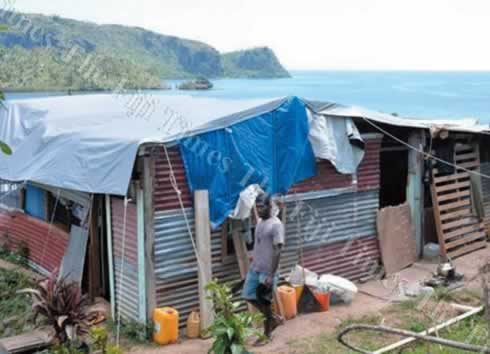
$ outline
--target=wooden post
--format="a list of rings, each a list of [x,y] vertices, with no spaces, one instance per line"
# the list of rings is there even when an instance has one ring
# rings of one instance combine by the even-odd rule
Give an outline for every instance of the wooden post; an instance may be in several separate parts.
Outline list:
[[[98,198],[94,195],[91,205],[91,210],[89,214],[88,226],[89,232],[89,258],[88,256],[89,263],[88,268],[89,282],[88,289],[90,301],[93,302],[95,301],[95,297],[99,296],[101,291],[100,286],[100,254],[99,256],[100,243],[97,224],[98,202]]]
[[[106,193],[105,198],[105,209],[106,225],[107,247],[108,259],[109,281],[110,300],[111,310],[111,315],[114,320],[115,317],[115,307],[116,303],[115,292],[114,266],[113,260],[112,225],[112,221],[111,204],[110,195]]]
[[[241,224],[239,220],[232,220],[232,237],[236,255],[239,267],[241,278],[245,279],[247,273],[250,265],[247,249],[245,242],[245,240],[241,237],[240,232],[240,228]]]
[[[195,226],[196,245],[198,254],[198,269],[199,291],[199,296],[201,323],[201,330],[205,330],[212,324],[213,318],[212,303],[207,298],[208,295],[205,289],[206,285],[212,280],[211,240],[209,217],[209,207],[208,190],[196,190],[194,194]]]
[[[138,283],[139,305],[139,318],[141,322],[146,323],[148,318],[148,314],[146,308],[146,285],[145,258],[145,234],[144,211],[144,198],[143,191],[140,187],[140,183],[136,182],[136,188],[137,226],[137,253],[138,257],[137,261],[138,267]]]
[[[154,205],[153,201],[154,181],[154,158],[150,156],[145,156],[143,162],[143,187],[144,209],[144,222],[145,244],[145,263],[146,285],[146,301],[147,319],[152,320],[153,316],[153,312],[156,306],[155,274],[154,269]]]
[[[424,238],[423,231],[424,203],[424,188],[423,184],[424,158],[423,154],[413,149],[409,149],[408,156],[408,172],[407,189],[406,193],[407,197],[407,201],[410,207],[412,223],[414,227],[416,244],[416,253],[419,258],[423,255]],[[424,148],[425,136],[423,130],[418,130],[411,133],[407,142],[418,150],[422,150]]]

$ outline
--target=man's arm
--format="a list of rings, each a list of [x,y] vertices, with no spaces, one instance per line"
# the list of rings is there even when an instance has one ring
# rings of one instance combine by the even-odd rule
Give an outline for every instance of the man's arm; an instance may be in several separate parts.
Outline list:
[[[281,254],[282,249],[284,241],[284,232],[285,232],[283,224],[279,224],[275,231],[273,246],[273,252],[271,262],[271,273],[266,280],[266,285],[271,286],[273,282],[273,279],[279,267]]]

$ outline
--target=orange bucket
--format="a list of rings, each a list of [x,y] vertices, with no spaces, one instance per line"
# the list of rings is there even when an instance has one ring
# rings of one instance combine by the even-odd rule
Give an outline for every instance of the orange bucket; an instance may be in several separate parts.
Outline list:
[[[278,289],[279,298],[283,306],[284,312],[284,316],[286,320],[291,319],[295,317],[297,313],[296,292],[294,288],[287,286],[280,286]]]
[[[330,302],[330,294],[327,292],[314,292],[314,295],[316,299],[320,305],[322,313],[323,312],[325,312],[329,310]]]

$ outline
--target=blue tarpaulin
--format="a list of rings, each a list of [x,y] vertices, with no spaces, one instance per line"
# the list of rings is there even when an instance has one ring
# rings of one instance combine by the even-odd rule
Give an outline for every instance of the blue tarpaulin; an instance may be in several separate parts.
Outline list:
[[[292,185],[316,174],[315,156],[308,138],[309,126],[305,105],[299,98],[291,97],[272,110],[224,128],[185,138],[179,141],[188,183],[191,192],[206,188],[209,192],[211,224],[213,228],[219,226],[235,207],[241,191],[251,184],[258,184],[269,194],[286,193]]]

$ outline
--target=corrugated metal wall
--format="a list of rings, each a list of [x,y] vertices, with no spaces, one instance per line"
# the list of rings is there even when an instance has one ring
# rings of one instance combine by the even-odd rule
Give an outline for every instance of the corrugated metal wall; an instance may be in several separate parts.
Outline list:
[[[378,240],[374,235],[357,239],[341,241],[330,244],[308,249],[304,253],[304,263],[305,267],[320,274],[330,273],[347,278],[351,280],[358,280],[362,278],[373,274],[376,269],[380,259],[380,253],[378,245]]]
[[[50,272],[60,267],[63,256],[67,247],[69,237],[68,233],[61,229],[44,221],[40,220],[18,211],[12,211],[0,210],[0,239],[10,242],[13,249],[21,242],[25,242],[29,250],[30,255],[29,260],[40,270]]]
[[[138,279],[138,254],[137,231],[137,212],[135,203],[129,202],[126,211],[126,224],[124,248],[123,249],[124,223],[124,199],[111,196],[112,237],[112,239],[115,285],[116,307],[117,311],[121,311],[121,316],[135,320],[139,320],[139,302]]]
[[[301,199],[309,199],[309,192],[318,192],[313,199],[287,202],[286,243],[281,262],[281,270],[285,275],[299,260],[301,240],[305,237],[303,256],[305,263],[322,272],[330,271],[356,280],[365,275],[365,271],[352,266],[352,259],[373,259],[376,263],[379,259],[376,237],[375,220],[378,204],[379,174],[379,150],[381,142],[381,137],[366,140],[366,154],[357,174],[357,184],[353,183],[353,177],[337,174],[329,162],[323,161],[319,162],[319,175],[295,186],[290,193]],[[153,150],[152,155],[155,159],[154,205],[155,211],[155,267],[157,306],[172,306],[177,308],[181,315],[182,326],[191,310],[198,308],[198,285],[196,260],[183,215],[175,192],[170,183],[168,162],[161,150]],[[231,281],[240,279],[238,264],[235,259],[230,263],[223,263],[222,252],[221,230],[217,230],[212,233],[212,266],[213,276],[223,281]],[[184,202],[186,215],[194,233],[194,215],[192,207],[192,199],[187,186],[183,164],[177,147],[169,150],[170,158]],[[328,256],[333,255],[340,246],[348,243],[353,246],[346,251],[343,263],[337,258],[319,260],[318,251]],[[338,188],[352,191],[342,194],[322,197],[322,192]],[[300,228],[297,224],[299,214]]]
[[[178,309],[181,316],[181,324],[183,325],[190,311],[199,307],[198,291],[197,262],[186,225],[184,216],[181,209],[168,210],[155,213],[155,269],[157,301],[157,306],[172,306]],[[212,270],[214,277],[222,281],[231,281],[240,279],[239,269],[236,261],[225,265],[222,261],[221,248],[221,230],[219,229],[211,233]],[[194,215],[192,207],[185,209],[191,228],[194,234]]]

